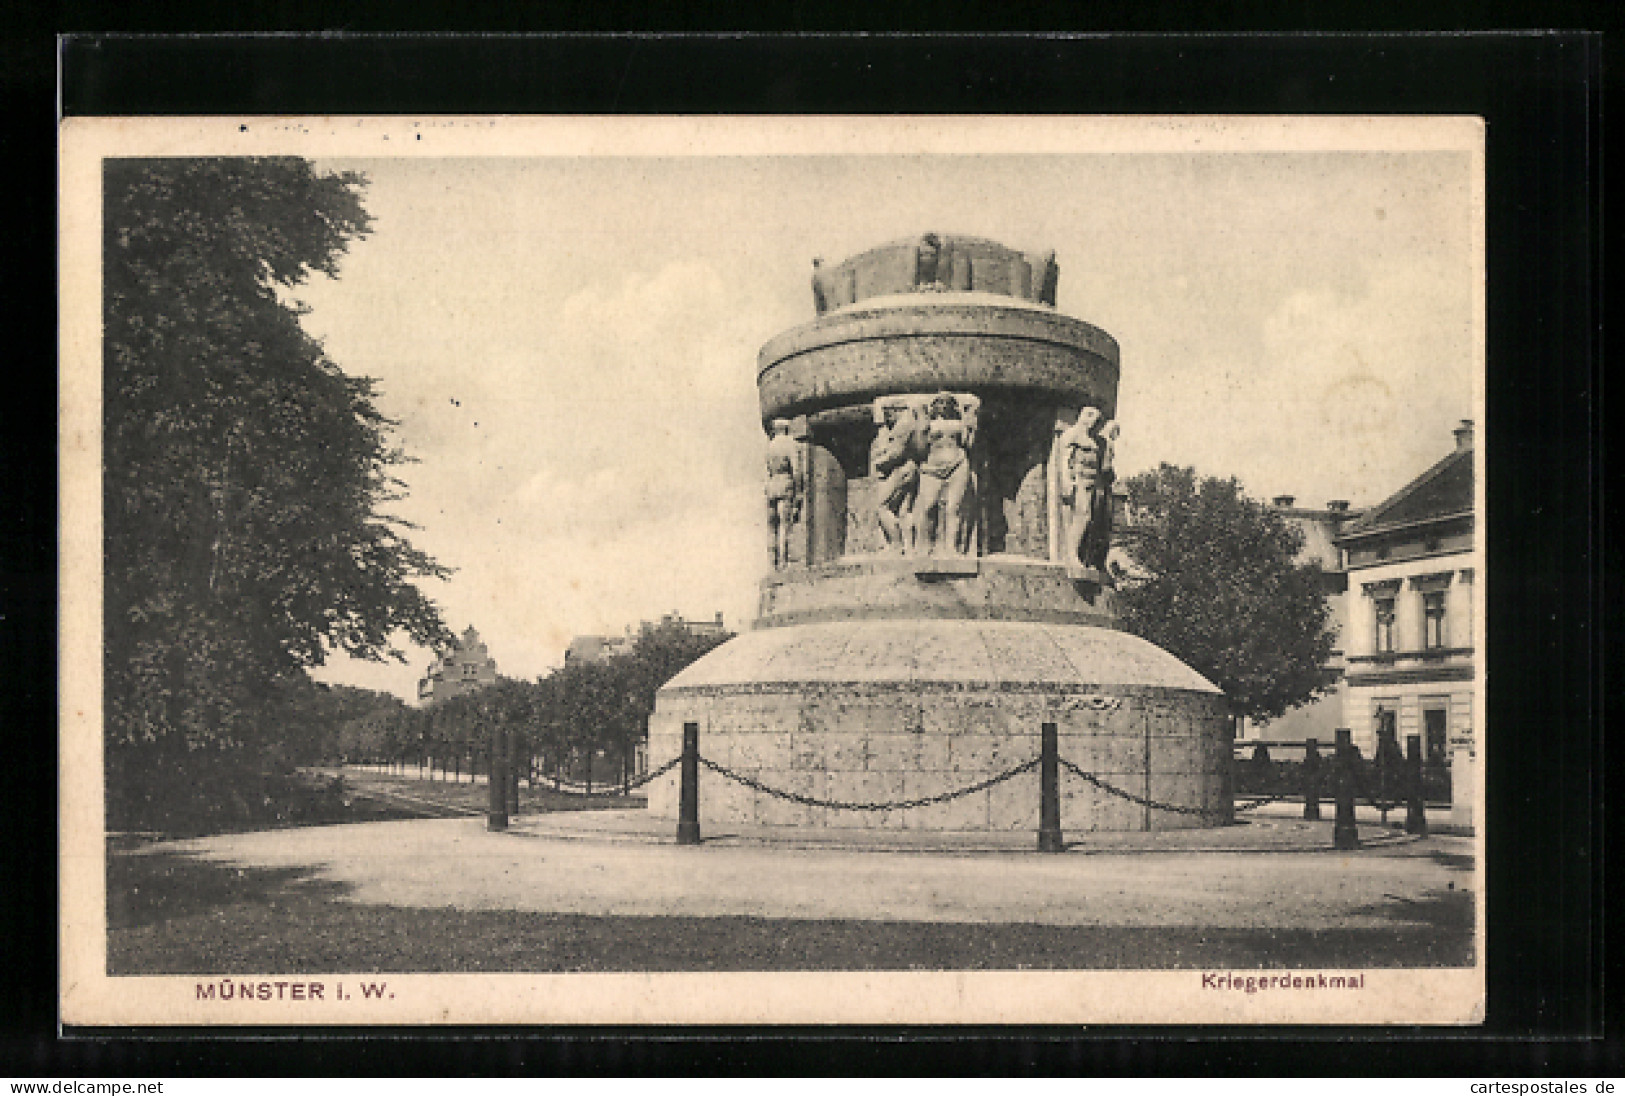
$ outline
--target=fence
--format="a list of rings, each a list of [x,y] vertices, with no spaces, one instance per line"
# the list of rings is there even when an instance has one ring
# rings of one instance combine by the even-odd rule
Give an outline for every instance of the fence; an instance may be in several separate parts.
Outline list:
[[[995,775],[948,792],[898,801],[862,802],[828,799],[780,789],[703,757],[700,752],[698,723],[684,723],[681,753],[624,786],[630,792],[679,767],[679,807],[676,837],[679,844],[700,844],[699,775],[701,768],[750,790],[807,807],[856,812],[905,811],[945,803],[989,789],[1037,768],[1039,775],[1037,847],[1041,853],[1064,850],[1059,776],[1062,770],[1109,795],[1144,807],[1223,823],[1266,804],[1302,798],[1304,820],[1318,821],[1328,781],[1334,803],[1333,846],[1338,849],[1357,848],[1356,803],[1361,800],[1379,810],[1386,825],[1388,811],[1406,808],[1405,831],[1419,835],[1427,834],[1420,736],[1410,736],[1398,767],[1365,762],[1346,729],[1337,730],[1328,776],[1318,743],[1312,739],[1305,743],[1305,757],[1293,786],[1278,786],[1218,810],[1161,802],[1123,789],[1059,756],[1057,724],[1042,723],[1038,756]],[[518,803],[517,774],[500,774],[510,778],[490,780],[489,830],[506,829]],[[510,753],[496,730],[489,755],[500,765]]]

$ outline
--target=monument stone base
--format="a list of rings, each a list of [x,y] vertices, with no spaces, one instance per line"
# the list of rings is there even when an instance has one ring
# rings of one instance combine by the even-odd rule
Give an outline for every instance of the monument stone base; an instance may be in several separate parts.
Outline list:
[[[660,691],[650,727],[649,755],[652,766],[680,753],[684,723],[698,724],[700,757],[767,787],[811,799],[857,804],[899,803],[956,792],[1038,758],[1042,723],[1057,724],[1060,757],[1139,803],[1061,768],[1060,783],[1063,831],[1156,830],[1212,826],[1230,821],[1226,781],[1231,727],[1221,695],[1195,672],[1142,638],[1108,628],[1061,624],[967,620],[862,620],[764,628],[735,638],[689,667]],[[903,809],[839,809],[788,800],[746,786],[702,765],[699,804],[702,828],[735,825],[963,832],[1035,829],[1039,820],[1039,774],[1035,766],[988,789],[943,802]],[[648,786],[648,809],[654,817],[678,818],[678,772],[674,770]]]

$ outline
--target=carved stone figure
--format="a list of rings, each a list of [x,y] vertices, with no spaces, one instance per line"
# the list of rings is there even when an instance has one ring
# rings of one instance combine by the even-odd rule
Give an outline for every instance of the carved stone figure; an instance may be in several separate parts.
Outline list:
[[[823,315],[830,307],[829,299],[825,284],[825,276],[822,270],[822,261],[820,257],[814,257],[812,261],[813,271],[811,282],[816,314]]]
[[[1113,501],[1115,482],[1115,446],[1121,430],[1115,421],[1109,421],[1097,431],[1101,440],[1100,465],[1093,505],[1094,512],[1090,525],[1089,534],[1083,547],[1084,563],[1100,572],[1105,570],[1110,549],[1113,523]]]
[[[1100,425],[1101,413],[1098,408],[1086,407],[1080,411],[1077,421],[1060,434],[1056,443],[1057,487],[1061,520],[1060,559],[1068,565],[1102,569],[1110,546],[1111,492],[1115,477],[1113,469],[1115,441],[1119,433],[1115,421]]]
[[[980,402],[976,396],[943,393],[934,396],[929,405],[926,435],[929,454],[920,468],[920,484],[915,504],[914,537],[916,548],[921,554],[969,555],[972,545],[975,480],[971,457]]]
[[[877,521],[884,537],[886,552],[909,553],[914,547],[913,510],[920,482],[920,464],[928,454],[926,435],[927,420],[923,409],[907,397],[884,397],[874,402],[874,414],[878,428],[870,450],[870,469],[876,488]]]
[[[788,566],[791,531],[799,517],[805,492],[805,464],[800,443],[791,436],[791,422],[783,418],[772,421],[773,432],[767,447],[767,470],[766,495],[771,564],[776,570]]]
[[[933,233],[929,233],[922,237],[917,248],[915,282],[916,288],[938,286],[943,280],[943,250],[939,238]]]
[[[1031,268],[1030,299],[1043,304],[1054,306],[1056,302],[1058,271],[1054,250],[1047,250],[1038,254],[1028,254],[1026,258]]]

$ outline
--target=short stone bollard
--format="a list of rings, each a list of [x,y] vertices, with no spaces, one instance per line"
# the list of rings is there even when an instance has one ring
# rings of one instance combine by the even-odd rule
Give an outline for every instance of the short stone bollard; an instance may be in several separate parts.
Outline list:
[[[1336,766],[1335,810],[1333,838],[1334,848],[1339,850],[1359,848],[1355,809],[1356,767],[1360,756],[1352,744],[1351,730],[1339,727],[1336,731],[1335,762]]]
[[[684,722],[683,727],[683,738],[680,768],[679,808],[676,840],[679,845],[698,845],[701,841],[698,806],[698,722]]]
[[[1420,735],[1408,735],[1407,740],[1406,767],[1407,775],[1407,812],[1405,829],[1407,833],[1426,836],[1428,830],[1424,795],[1421,739]]]
[[[1310,738],[1305,741],[1305,754],[1302,769],[1303,792],[1304,796],[1303,819],[1310,821],[1320,821],[1321,782],[1322,778],[1318,748],[1318,740]]]
[[[1058,729],[1056,723],[1046,722],[1041,725],[1040,781],[1040,818],[1037,842],[1039,852],[1056,853],[1065,851],[1060,819],[1058,760]]]

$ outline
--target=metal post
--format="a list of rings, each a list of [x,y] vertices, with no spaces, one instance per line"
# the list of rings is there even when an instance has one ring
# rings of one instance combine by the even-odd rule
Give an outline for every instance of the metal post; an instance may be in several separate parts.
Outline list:
[[[488,747],[488,802],[487,829],[491,831],[507,830],[509,821],[506,800],[505,756],[506,750],[503,731],[500,725],[493,720],[490,731]]]
[[[1424,800],[1421,735],[1408,735],[1407,740],[1407,755],[1406,760],[1408,795],[1407,813],[1405,829],[1407,833],[1425,836],[1428,831]]]
[[[1337,728],[1336,733],[1335,761],[1336,767],[1335,811],[1333,836],[1335,849],[1353,849],[1359,847],[1355,810],[1355,766],[1358,762],[1358,754],[1353,747],[1350,728]]]
[[[522,765],[526,745],[524,731],[515,728],[507,734],[508,744],[507,801],[510,814],[515,815],[521,813],[519,796],[521,783]]]
[[[679,818],[677,830],[677,843],[681,845],[698,845],[701,840],[698,810],[698,723],[686,721],[683,725],[683,739],[680,772]]]
[[[1305,741],[1305,754],[1302,771],[1304,794],[1303,819],[1318,822],[1321,818],[1320,806],[1321,786],[1320,758],[1318,751],[1318,739],[1310,738]]]
[[[1063,837],[1061,829],[1058,770],[1058,732],[1056,723],[1046,722],[1041,725],[1040,787],[1040,818],[1038,834],[1038,851],[1055,853],[1064,851]]]

